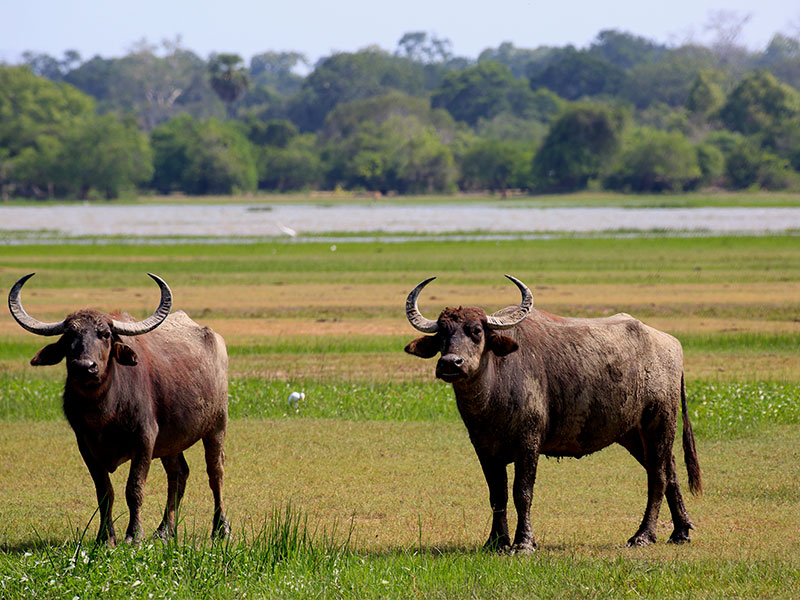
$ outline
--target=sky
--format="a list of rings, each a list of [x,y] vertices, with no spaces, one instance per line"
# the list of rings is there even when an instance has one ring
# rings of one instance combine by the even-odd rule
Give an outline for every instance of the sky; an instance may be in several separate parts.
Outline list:
[[[623,0],[557,2],[536,0],[404,0],[395,3],[378,0],[281,0],[277,1],[140,0],[122,3],[111,0],[0,0],[0,62],[19,63],[23,51],[30,50],[60,57],[65,50],[76,49],[85,60],[97,55],[107,58],[126,55],[141,39],[153,44],[180,37],[181,45],[206,59],[212,52],[234,52],[248,61],[253,55],[268,51],[297,51],[306,55],[311,63],[336,51],[352,52],[373,44],[392,52],[404,33],[421,30],[451,41],[454,55],[475,58],[485,48],[495,48],[506,40],[521,48],[534,48],[541,45],[586,47],[602,29],[617,29],[675,46],[690,41],[709,43],[714,35],[705,27],[720,10],[737,19],[750,16],[741,33],[741,42],[752,50],[762,50],[776,32],[800,36],[800,4],[795,0],[676,0],[665,1]]]

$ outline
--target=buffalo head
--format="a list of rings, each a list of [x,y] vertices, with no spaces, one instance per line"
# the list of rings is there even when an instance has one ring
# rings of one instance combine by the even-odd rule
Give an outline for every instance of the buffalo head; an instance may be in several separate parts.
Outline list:
[[[44,323],[28,315],[22,306],[20,298],[21,287],[35,274],[31,273],[18,280],[9,293],[8,303],[12,315],[22,328],[38,335],[47,336],[61,335],[59,340],[42,348],[31,360],[31,364],[36,366],[57,364],[65,359],[69,377],[77,383],[89,386],[101,383],[111,359],[121,365],[132,366],[137,364],[137,357],[133,349],[122,341],[120,336],[137,336],[151,331],[161,324],[170,312],[172,301],[171,291],[163,280],[153,274],[149,274],[161,288],[161,301],[155,313],[143,321],[133,322],[118,320],[107,314],[91,309],[78,311],[69,315],[62,321],[55,323]]]
[[[518,350],[518,343],[499,331],[515,326],[526,318],[532,308],[533,298],[529,288],[516,278],[506,275],[519,289],[522,295],[522,302],[512,310],[506,309],[488,316],[483,309],[476,307],[445,308],[436,321],[425,318],[418,309],[417,299],[421,290],[435,278],[430,278],[417,285],[408,296],[406,303],[406,313],[410,323],[418,330],[431,335],[424,336],[414,340],[405,347],[405,352],[424,358],[431,358],[441,352],[436,368],[436,377],[448,382],[471,378],[481,369],[484,355],[489,351],[498,356],[504,356]]]

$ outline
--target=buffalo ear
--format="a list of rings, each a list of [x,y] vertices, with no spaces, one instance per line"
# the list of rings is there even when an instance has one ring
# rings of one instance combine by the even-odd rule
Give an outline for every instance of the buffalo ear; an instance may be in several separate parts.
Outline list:
[[[423,336],[412,341],[404,348],[405,352],[422,358],[432,358],[439,352],[440,348],[438,336],[434,335],[435,336]]]
[[[498,334],[489,335],[489,348],[496,356],[501,357],[505,356],[516,351],[519,347],[518,343],[510,337]]]
[[[120,342],[114,342],[112,350],[112,355],[116,362],[124,366],[134,366],[138,364],[138,358],[134,350],[127,345]]]
[[[35,356],[31,359],[30,364],[34,366],[38,366],[53,365],[57,364],[63,360],[65,356],[62,345],[58,342],[48,345],[39,350]]]

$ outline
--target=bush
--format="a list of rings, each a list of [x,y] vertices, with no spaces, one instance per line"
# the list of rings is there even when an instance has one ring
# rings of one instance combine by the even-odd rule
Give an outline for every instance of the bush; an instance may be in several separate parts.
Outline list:
[[[636,131],[626,142],[622,151],[609,170],[604,180],[605,188],[622,191],[647,192],[682,191],[697,185],[701,177],[701,171],[698,161],[698,153],[689,140],[680,132],[666,132],[643,128]]]
[[[798,185],[798,176],[790,168],[788,161],[763,150],[751,141],[746,141],[739,144],[726,159],[725,172],[730,186],[736,189],[744,189],[757,186],[763,189],[774,190],[787,189]]]

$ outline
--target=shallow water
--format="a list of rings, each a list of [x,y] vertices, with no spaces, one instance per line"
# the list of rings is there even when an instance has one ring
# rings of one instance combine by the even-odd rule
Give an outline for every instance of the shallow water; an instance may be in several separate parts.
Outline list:
[[[540,208],[479,205],[337,205],[328,207],[316,205],[243,205],[231,204],[205,205],[167,204],[163,205],[53,205],[38,207],[0,207],[0,231],[43,230],[71,236],[119,235],[140,236],[291,236],[293,231],[298,234],[316,235],[340,232],[362,233],[366,232],[440,234],[459,232],[497,233],[638,231],[669,230],[692,232],[747,233],[800,230],[800,208]]]

